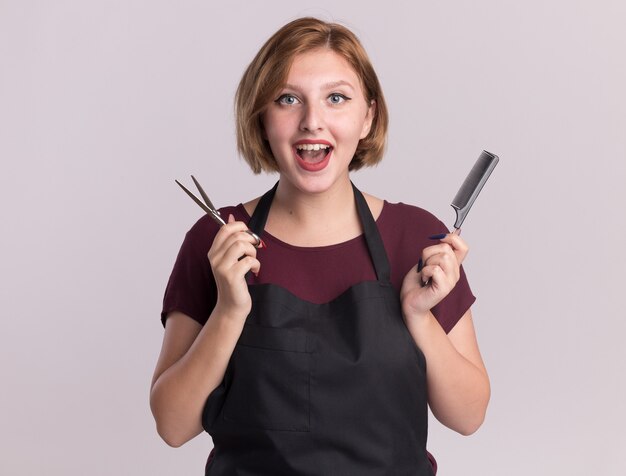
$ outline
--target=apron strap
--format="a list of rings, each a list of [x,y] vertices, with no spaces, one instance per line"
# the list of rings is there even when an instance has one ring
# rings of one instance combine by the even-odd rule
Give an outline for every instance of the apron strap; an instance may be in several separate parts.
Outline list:
[[[362,194],[355,186],[352,182],[351,182],[359,215],[370,255],[374,265],[378,279],[382,283],[390,285],[390,266],[385,248],[377,226],[365,199]]]
[[[271,205],[279,182],[277,182],[274,186],[262,196],[258,203],[248,224],[249,229],[260,237],[265,227]]]
[[[362,194],[351,181],[357,209],[364,232],[366,242],[376,273],[379,282],[390,285],[390,266],[383,242],[374,219]],[[278,186],[278,181],[274,187],[264,194],[259,201],[248,224],[249,229],[259,236],[263,233],[273,199]]]

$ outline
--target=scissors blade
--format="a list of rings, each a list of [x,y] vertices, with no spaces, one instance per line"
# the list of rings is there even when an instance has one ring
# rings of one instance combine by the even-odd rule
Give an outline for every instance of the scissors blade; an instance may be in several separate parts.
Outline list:
[[[221,225],[225,225],[225,221],[213,210],[206,205],[200,200],[182,184],[176,180],[174,181],[185,191],[188,196],[216,221]]]
[[[215,213],[219,215],[217,208],[213,205],[211,201],[199,183],[192,174],[191,177],[198,190],[207,206],[212,209]]]

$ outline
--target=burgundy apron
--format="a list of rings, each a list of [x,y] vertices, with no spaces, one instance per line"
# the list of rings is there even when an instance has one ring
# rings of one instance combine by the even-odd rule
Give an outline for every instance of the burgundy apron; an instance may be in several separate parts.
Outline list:
[[[272,284],[249,284],[253,305],[226,371],[223,381],[208,397],[202,417],[203,427],[213,437],[214,453],[206,467],[206,476],[350,476],[354,475],[433,476],[433,471],[426,452],[427,424],[426,368],[424,357],[409,333],[402,318],[399,295],[390,282],[390,267],[381,237],[365,200],[360,192],[353,186],[358,211],[377,279],[355,285],[330,302],[318,304],[300,299],[283,288]],[[261,237],[275,192],[276,186],[261,198],[249,224],[250,229]]]

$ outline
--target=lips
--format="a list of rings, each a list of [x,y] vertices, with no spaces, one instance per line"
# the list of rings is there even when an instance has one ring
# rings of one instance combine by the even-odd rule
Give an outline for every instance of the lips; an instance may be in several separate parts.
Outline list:
[[[295,157],[300,167],[307,171],[314,172],[324,169],[329,164],[333,149],[329,142],[320,140],[304,140],[296,143],[293,147]]]

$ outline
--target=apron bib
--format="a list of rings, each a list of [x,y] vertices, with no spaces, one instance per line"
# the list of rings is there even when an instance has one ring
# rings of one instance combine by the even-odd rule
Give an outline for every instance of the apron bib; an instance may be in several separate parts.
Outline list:
[[[412,339],[402,319],[399,295],[390,283],[390,268],[382,240],[363,195],[353,186],[357,208],[377,279],[356,284],[330,302],[318,304],[300,299],[283,288],[272,284],[249,284],[253,305],[226,371],[223,382],[208,397],[202,416],[203,428],[213,437],[214,453],[206,468],[206,476],[382,476],[433,476],[426,450],[427,427],[426,365],[424,356]],[[258,235],[262,234],[277,185],[262,197],[249,223],[249,228]]]

